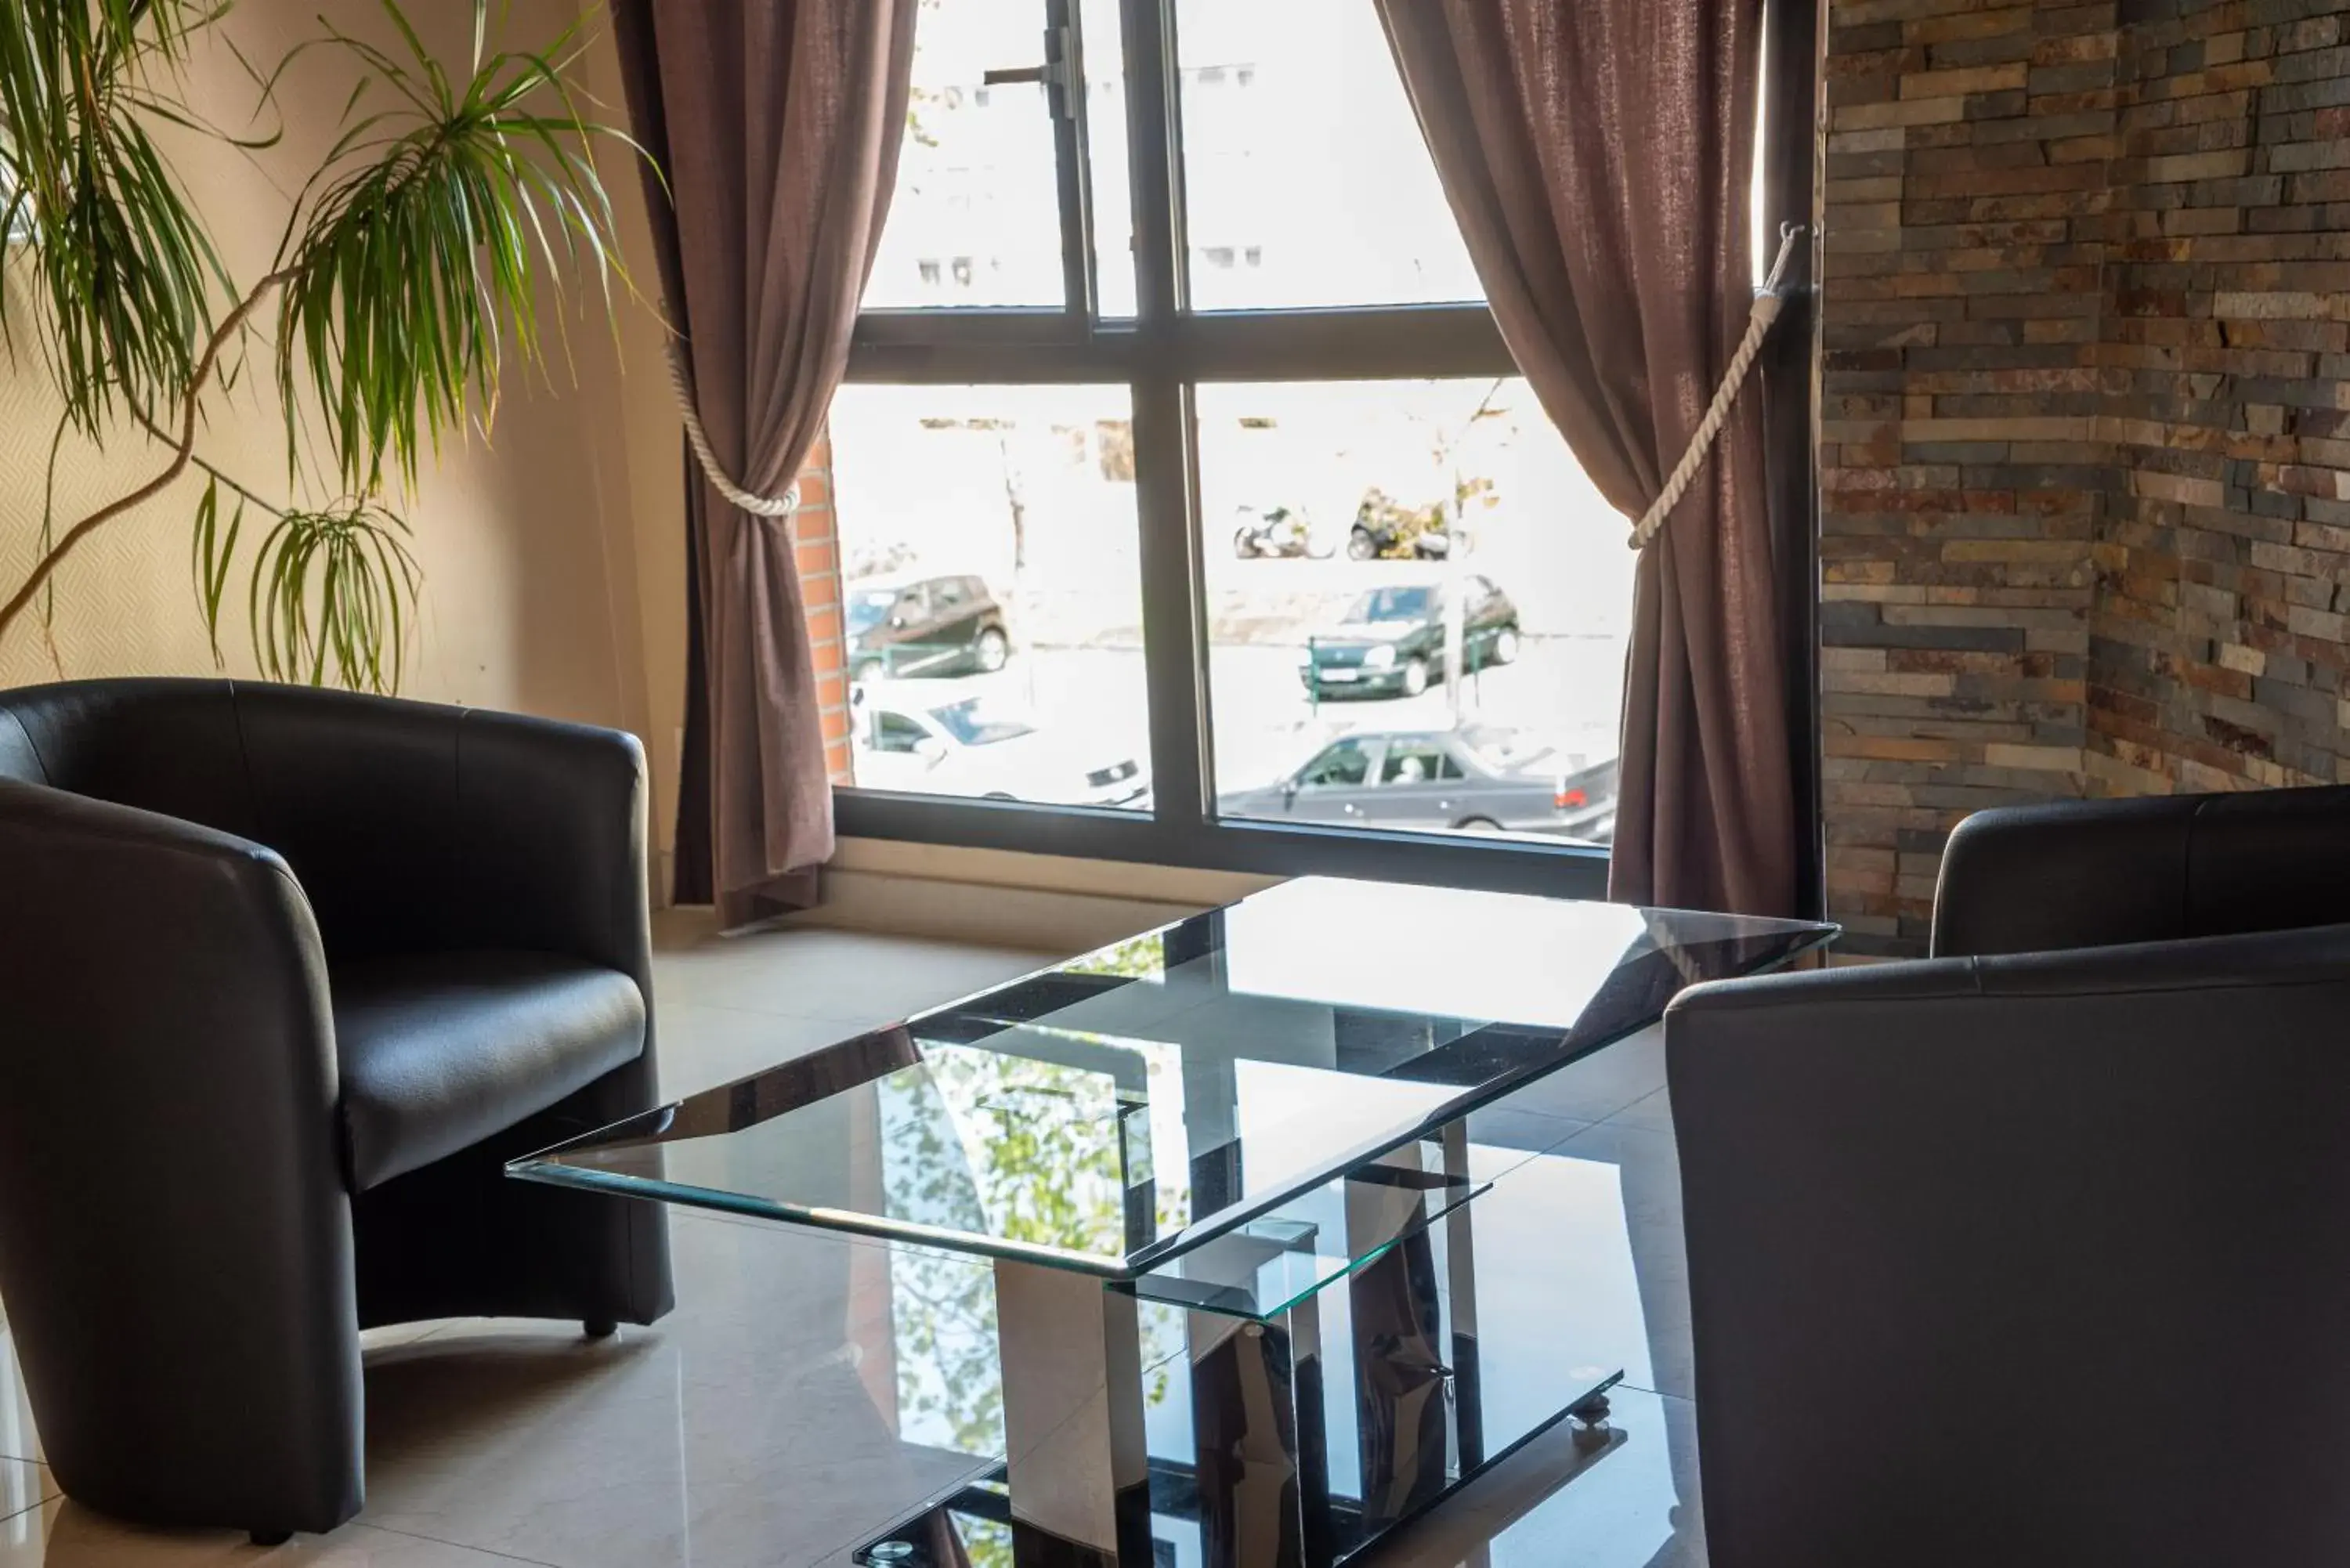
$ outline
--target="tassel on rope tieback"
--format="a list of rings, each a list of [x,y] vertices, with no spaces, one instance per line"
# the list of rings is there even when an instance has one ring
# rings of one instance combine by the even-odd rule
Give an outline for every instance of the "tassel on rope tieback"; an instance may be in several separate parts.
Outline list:
[[[1809,234],[1809,226],[1790,222],[1781,224],[1781,244],[1772,268],[1753,302],[1747,331],[1731,360],[1708,410],[1682,456],[1652,504],[1636,524],[1627,542],[1631,550],[1639,551],[1651,542],[1690,487],[1711,452],[1754,360],[1782,311],[1785,296],[1781,291],[1798,241]]]
[[[759,516],[790,518],[800,506],[800,491],[795,481],[779,498],[764,496],[749,492],[725,473],[713,451],[700,419],[685,368],[681,341],[672,337],[667,347],[671,379],[691,449],[708,480],[732,505]]]

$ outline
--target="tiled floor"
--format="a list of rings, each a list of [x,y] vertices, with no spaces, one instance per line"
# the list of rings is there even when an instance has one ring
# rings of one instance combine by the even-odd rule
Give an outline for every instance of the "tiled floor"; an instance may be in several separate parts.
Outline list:
[[[132,1531],[56,1496],[0,1323],[0,1568],[173,1568],[265,1563],[279,1568],[845,1568],[848,1548],[962,1480],[969,1467],[897,1438],[873,1390],[889,1386],[889,1294],[868,1289],[879,1249],[755,1223],[678,1212],[672,1224],[680,1309],[661,1324],[591,1345],[567,1324],[464,1321],[383,1332],[368,1337],[369,1505],[354,1524],[265,1553],[237,1534]],[[1473,1123],[1480,1141],[1540,1147],[1614,1168],[1595,1173],[1622,1197],[1601,1216],[1629,1267],[1593,1312],[1616,1323],[1637,1382],[1615,1400],[1623,1442],[1564,1490],[1555,1480],[1577,1462],[1564,1427],[1544,1435],[1388,1545],[1380,1568],[1701,1568],[1677,1178],[1659,1040],[1644,1035],[1567,1069]],[[1035,953],[809,929],[730,940],[667,937],[655,977],[665,1089],[686,1093],[1040,966]]]

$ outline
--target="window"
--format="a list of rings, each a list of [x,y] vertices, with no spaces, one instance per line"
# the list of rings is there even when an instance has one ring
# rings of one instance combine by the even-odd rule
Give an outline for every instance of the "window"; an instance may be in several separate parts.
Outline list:
[[[1438,739],[1417,738],[1388,744],[1380,776],[1382,785],[1415,784],[1457,781],[1465,775],[1445,742]]]
[[[1604,755],[1618,730],[1635,556],[1622,545],[1622,521],[1591,486],[1520,379],[1494,377],[1438,380],[1210,384],[1195,400],[1200,508],[1210,539],[1205,556],[1214,772],[1220,807],[1227,816],[1294,821],[1296,806],[1271,786],[1335,733],[1411,732],[1471,725],[1523,731],[1529,742]],[[1382,825],[1427,832],[1488,832],[1494,826],[1586,839],[1581,814],[1555,806],[1536,779],[1482,780],[1421,820]],[[1260,520],[1276,508],[1295,520],[1287,532],[1268,533]]]
[[[1351,738],[1328,746],[1300,771],[1296,781],[1300,788],[1317,788],[1364,784],[1368,775],[1372,754],[1371,748],[1362,741]]]
[[[894,711],[878,711],[874,716],[873,748],[878,752],[899,754],[917,753],[929,732],[916,722]]]
[[[1195,278],[1191,304],[1201,310],[1471,301],[1483,296],[1401,85],[1374,6],[1360,0],[1177,0],[1177,52],[1183,67],[1184,183],[1191,235],[1222,251],[1219,272],[1232,265],[1228,235],[1274,249],[1282,265]],[[1243,93],[1226,86],[1228,69],[1252,88]]]
[[[1631,567],[1621,519],[1596,496],[1502,346],[1371,6],[1352,0],[961,0],[921,7],[899,182],[831,426],[848,653],[859,699],[901,723],[858,723],[843,833],[1276,872],[1321,871],[1596,892],[1602,885]],[[909,585],[928,585],[920,615],[900,613]]]

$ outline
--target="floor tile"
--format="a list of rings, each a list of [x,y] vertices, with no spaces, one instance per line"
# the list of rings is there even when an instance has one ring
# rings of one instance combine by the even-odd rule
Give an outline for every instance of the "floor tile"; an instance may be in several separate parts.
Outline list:
[[[369,1498],[361,1521],[385,1529],[572,1568],[723,1568],[812,1563],[976,1473],[986,1460],[899,1440],[888,1253],[777,1229],[681,1219],[671,1227],[681,1307],[660,1324],[588,1343],[571,1325],[460,1322],[371,1362],[369,1372]]]
[[[44,1457],[13,1339],[0,1324],[0,1460],[40,1461]],[[362,1359],[370,1360],[389,1350],[426,1338],[442,1327],[443,1324],[429,1322],[375,1328],[361,1332]],[[7,1511],[5,1494],[0,1491],[0,1514]]]
[[[660,1096],[675,1100],[706,1088],[733,1082],[856,1035],[863,1025],[837,1019],[796,1017],[673,1000],[658,1003],[656,1049]]]
[[[0,1520],[36,1508],[47,1500],[57,1495],[57,1489],[48,1470],[42,1465],[14,1459],[0,1459]]]
[[[1521,1108],[1507,1100],[1474,1113],[1468,1119],[1468,1135],[1471,1143],[1537,1152],[1548,1151],[1594,1124]]]
[[[5,1327],[0,1327],[0,1460],[37,1461],[44,1458],[34,1425],[14,1340]]]
[[[674,1001],[803,1017],[826,1018],[871,1025],[952,1001],[1045,967],[1060,955],[844,930],[798,929],[756,932],[736,937],[709,937],[660,952],[655,973],[656,1012]]]
[[[124,1525],[63,1499],[0,1522],[0,1568],[250,1568],[265,1563],[268,1568],[524,1568],[516,1560],[349,1523],[327,1537],[302,1536],[266,1552],[254,1547],[244,1533],[221,1531],[152,1531]]]
[[[1611,1124],[1669,1135],[1673,1134],[1674,1128],[1669,1088],[1661,1088],[1605,1118]]]
[[[1573,1137],[1554,1152],[1563,1156],[1613,1165],[1619,1172],[1624,1224],[1633,1262],[1652,1373],[1645,1387],[1687,1399],[1694,1394],[1689,1292],[1677,1148],[1670,1135],[1606,1121]]]
[[[1661,1027],[1647,1030],[1604,1048],[1516,1092],[1501,1103],[1516,1108],[1590,1122],[1602,1121],[1656,1093],[1665,1085],[1665,1067]]]

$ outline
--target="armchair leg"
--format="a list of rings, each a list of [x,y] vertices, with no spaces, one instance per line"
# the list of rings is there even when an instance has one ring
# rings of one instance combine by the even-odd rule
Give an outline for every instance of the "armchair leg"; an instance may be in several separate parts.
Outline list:
[[[590,1319],[583,1324],[584,1335],[590,1340],[600,1340],[612,1336],[617,1331],[618,1325],[615,1321],[604,1319]]]
[[[292,1532],[281,1530],[256,1530],[249,1532],[249,1540],[255,1547],[273,1548],[286,1543],[291,1539]]]

